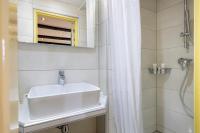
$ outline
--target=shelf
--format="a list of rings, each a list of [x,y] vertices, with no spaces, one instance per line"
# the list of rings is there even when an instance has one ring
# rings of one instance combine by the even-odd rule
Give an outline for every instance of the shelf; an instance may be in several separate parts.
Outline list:
[[[171,70],[171,68],[157,68],[157,69],[154,73],[154,69],[152,68],[148,68],[148,69],[150,73],[150,74],[159,75],[170,74]]]

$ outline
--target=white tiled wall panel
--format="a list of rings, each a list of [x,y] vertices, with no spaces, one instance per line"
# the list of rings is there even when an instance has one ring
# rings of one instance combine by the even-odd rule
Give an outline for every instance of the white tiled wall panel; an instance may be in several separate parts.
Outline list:
[[[193,56],[193,47],[191,46],[189,50],[187,50],[182,46],[173,48],[158,50],[157,53],[157,62],[160,63],[165,63],[168,67],[175,68],[181,68],[179,64],[177,63],[179,58],[191,58],[192,60]]]
[[[141,3],[141,7],[148,10],[155,12],[156,12],[156,0],[142,0],[140,1]]]
[[[41,45],[34,44],[36,45],[28,44],[22,44],[21,46],[20,44],[19,55],[19,69],[22,70],[54,70],[59,68],[60,69],[97,69],[98,67],[98,48],[91,49],[83,48],[75,48],[63,46]]]
[[[184,15],[183,8],[183,2],[182,2],[178,4],[177,4],[166,9],[161,11],[157,12],[157,29],[163,29],[171,27],[177,26],[184,23],[184,17],[183,13]],[[159,0],[158,0],[158,2],[159,4]]]
[[[152,64],[156,63],[156,55],[155,50],[143,49],[142,50],[142,68],[147,68],[152,67]]]
[[[156,13],[146,9],[142,8],[141,9],[141,17],[142,21],[141,24],[142,22],[142,27],[148,28],[154,30],[156,29]]]
[[[153,75],[149,73],[148,68],[153,66],[151,65],[155,63],[156,63],[156,0],[141,0],[141,16],[142,22],[141,20],[142,26],[142,51],[141,55],[142,59],[141,64],[142,62],[142,101],[143,115],[144,129],[144,133],[151,133],[155,131],[156,129],[156,77]]]
[[[157,60],[158,64],[163,63],[168,67],[173,68],[170,74],[157,76],[157,128],[164,133],[189,133],[191,130],[193,133],[193,120],[187,116],[184,110],[179,97],[179,91],[186,72],[182,70],[180,66],[177,61],[180,57],[193,59],[193,49],[192,45],[188,51],[183,46],[183,38],[180,37],[180,33],[184,31],[184,25],[183,27],[184,20],[183,11],[184,7],[183,0],[158,0],[157,3]],[[188,91],[186,92],[185,99],[186,104],[193,110],[194,103],[193,98],[193,64],[190,68],[188,87]],[[189,0],[190,6],[192,6],[192,1],[194,0]]]
[[[144,28],[143,26],[142,31],[142,48],[145,49],[155,50],[156,48],[156,30],[151,29],[147,28]]]
[[[171,7],[176,4],[180,4],[179,3],[184,1],[182,0],[157,0],[157,10],[158,12],[166,9]]]
[[[175,133],[189,133],[191,129],[192,131],[193,129],[193,119],[190,118],[185,115],[172,111],[168,109],[163,108],[158,106],[157,109],[158,107],[157,116],[157,121],[158,125],[161,125],[167,129],[168,129],[174,132]]]
[[[174,27],[172,27],[160,30],[157,31],[157,43],[160,45],[157,45],[157,49],[164,49],[168,48],[181,47],[179,46],[183,47],[183,39],[184,38],[180,37],[180,33],[184,31],[183,30],[184,26],[182,24]]]

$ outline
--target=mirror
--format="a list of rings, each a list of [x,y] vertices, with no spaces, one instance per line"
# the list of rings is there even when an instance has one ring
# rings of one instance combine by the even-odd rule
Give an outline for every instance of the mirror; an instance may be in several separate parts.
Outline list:
[[[75,47],[79,47],[94,48],[95,44],[96,21],[97,15],[96,10],[97,5],[96,4],[96,0],[35,0],[33,1],[29,0],[25,1],[23,0],[19,0],[18,9],[18,41],[32,44],[59,45]]]
[[[61,15],[56,14],[42,11],[40,10],[36,10],[35,8],[34,13],[35,18],[34,25],[34,43],[53,44],[61,45],[74,46],[78,46],[79,43],[81,43],[79,44],[85,43],[86,37],[84,34],[78,34],[78,20],[79,21],[77,17],[72,17]],[[81,37],[82,35],[84,39],[79,42],[78,41],[78,35]],[[84,28],[81,24],[80,27],[86,29],[86,25],[84,25]]]

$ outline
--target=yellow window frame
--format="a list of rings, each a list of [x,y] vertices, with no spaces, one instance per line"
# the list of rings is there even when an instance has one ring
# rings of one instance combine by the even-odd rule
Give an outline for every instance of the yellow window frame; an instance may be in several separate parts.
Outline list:
[[[56,18],[69,21],[72,22],[76,23],[75,24],[75,35],[74,46],[77,47],[78,47],[78,18],[76,17],[72,17],[59,14],[55,13],[53,13],[49,12],[36,9],[34,9],[34,43],[38,43],[38,23],[37,25],[38,21],[38,16],[41,15],[48,16],[46,17]]]

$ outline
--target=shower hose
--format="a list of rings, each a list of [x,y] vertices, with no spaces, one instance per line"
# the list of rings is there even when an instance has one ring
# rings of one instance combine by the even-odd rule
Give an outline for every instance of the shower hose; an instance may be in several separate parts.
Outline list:
[[[193,119],[194,118],[193,113],[193,112],[189,106],[185,103],[185,95],[188,88],[188,85],[187,85],[189,78],[188,79],[189,73],[189,66],[187,66],[186,69],[186,73],[183,80],[180,88],[179,95],[181,102],[185,112],[189,117]]]

